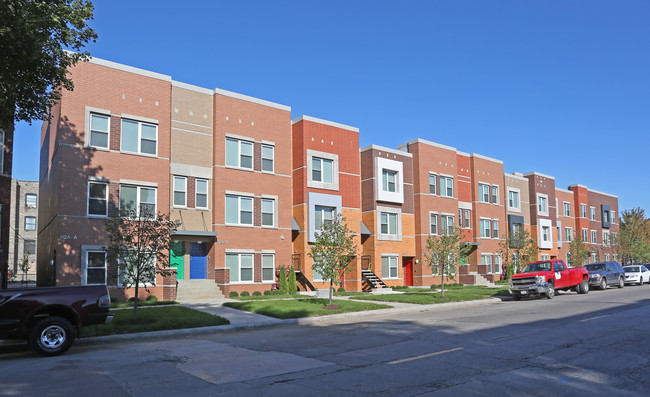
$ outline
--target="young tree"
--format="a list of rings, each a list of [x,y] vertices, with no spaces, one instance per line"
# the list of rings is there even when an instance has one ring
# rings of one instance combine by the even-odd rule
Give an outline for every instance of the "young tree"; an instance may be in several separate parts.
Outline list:
[[[357,255],[356,244],[354,240],[354,236],[340,214],[336,214],[330,222],[323,222],[322,227],[322,232],[315,234],[316,239],[309,254],[313,259],[312,269],[322,275],[323,280],[329,280],[330,284],[329,291],[329,307],[332,307],[333,284],[340,285],[340,276],[349,270],[348,268],[351,262],[351,258]]]
[[[620,220],[620,229],[618,237],[614,243],[616,245],[621,262],[625,264],[629,264],[646,263],[650,262],[650,219],[645,218],[645,211],[638,207],[629,210],[625,210],[621,213]]]
[[[532,237],[528,231],[521,227],[518,227],[511,233],[503,238],[499,243],[499,247],[498,252],[506,262],[506,275],[509,278],[525,264],[536,261],[539,250],[537,243]]]
[[[583,241],[581,236],[576,236],[569,244],[569,248],[568,257],[569,265],[573,267],[579,267],[583,266],[584,262],[589,259],[590,249],[589,245]]]
[[[280,268],[279,270],[278,281],[278,289],[282,294],[286,294],[287,292],[287,279],[286,270],[283,264]]]
[[[297,282],[296,277],[295,270],[293,265],[290,266],[288,281],[287,282],[287,286],[288,292],[289,294],[293,294],[297,293]]]
[[[61,88],[72,90],[73,84],[68,75],[68,69],[79,61],[88,59],[89,53],[82,48],[90,41],[94,42],[98,35],[86,23],[93,18],[94,7],[90,1],[78,0],[3,0],[0,4],[0,49],[0,128],[4,128],[18,121],[41,120],[47,118],[50,107],[61,97]]]
[[[444,297],[444,283],[445,277],[454,280],[455,271],[457,266],[461,264],[461,260],[469,254],[470,247],[462,243],[462,237],[459,229],[454,229],[453,232],[448,232],[441,235],[431,235],[426,241],[426,248],[424,254],[427,265],[432,268],[432,272],[435,268],[441,277],[442,289],[441,297]]]
[[[124,288],[135,288],[135,298],[133,314],[133,321],[137,320],[137,311],[140,286],[149,284],[154,282],[157,274],[168,275],[169,259],[170,240],[171,234],[179,228],[180,222],[170,220],[168,215],[160,213],[156,214],[149,208],[144,205],[138,210],[130,209],[121,211],[119,216],[113,217],[106,221],[105,226],[109,239],[109,247],[104,247],[109,263],[117,263],[119,271],[118,278]]]
[[[22,273],[23,273],[22,278],[22,282],[25,283],[27,279],[27,274],[29,271],[31,267],[31,263],[29,259],[29,254],[24,253],[22,259],[19,263],[19,267]]]

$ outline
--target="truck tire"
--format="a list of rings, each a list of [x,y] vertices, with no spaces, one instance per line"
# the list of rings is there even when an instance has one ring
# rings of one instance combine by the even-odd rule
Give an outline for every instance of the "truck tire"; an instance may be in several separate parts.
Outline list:
[[[576,287],[579,294],[587,294],[589,291],[589,285],[587,281],[585,280],[584,280]]]
[[[519,293],[513,293],[512,295],[514,300],[516,301],[520,301],[521,299],[521,294]]]
[[[620,277],[619,280],[618,284],[618,288],[623,288],[624,286],[624,281],[623,277]]]
[[[553,281],[549,281],[548,284],[548,288],[546,292],[546,295],[547,299],[552,299],[555,295],[554,283]]]
[[[65,353],[72,345],[74,338],[74,333],[72,324],[64,318],[55,316],[51,316],[40,320],[31,330],[29,340],[31,346],[39,355],[46,356],[55,356]]]
[[[607,281],[605,277],[601,278],[601,283],[600,281],[599,289],[604,290],[607,288]]]

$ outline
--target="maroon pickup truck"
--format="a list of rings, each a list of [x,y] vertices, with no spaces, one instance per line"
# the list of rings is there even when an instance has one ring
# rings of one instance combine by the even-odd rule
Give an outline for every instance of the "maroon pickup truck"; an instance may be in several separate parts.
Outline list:
[[[40,355],[51,356],[62,354],[69,349],[73,342],[75,333],[78,335],[81,328],[90,325],[110,323],[114,315],[109,312],[110,304],[110,298],[107,287],[103,285],[86,286],[33,288],[0,290],[0,339],[27,339],[34,350]]]

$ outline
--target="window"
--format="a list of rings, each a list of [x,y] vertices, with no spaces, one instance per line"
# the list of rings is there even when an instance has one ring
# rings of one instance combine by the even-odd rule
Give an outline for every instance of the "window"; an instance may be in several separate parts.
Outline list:
[[[491,273],[493,272],[492,265],[492,257],[494,257],[490,254],[481,254],[481,265],[483,265],[487,266],[487,273]]]
[[[433,235],[437,235],[438,233],[438,215],[433,213],[430,213],[430,234]]]
[[[429,190],[430,194],[437,194],[436,185],[437,176],[434,174],[429,174]]]
[[[508,193],[508,203],[509,209],[515,210],[519,210],[520,208],[520,202],[519,191],[509,190]]]
[[[495,238],[499,238],[499,221],[497,220],[493,220],[492,223],[493,228],[493,232],[492,237]]]
[[[230,269],[230,283],[253,282],[253,254],[244,253],[238,254],[226,253],[226,267]]]
[[[444,234],[452,234],[454,230],[454,219],[453,215],[442,215],[440,216],[441,224],[441,233]]]
[[[262,262],[262,282],[274,282],[275,276],[274,254],[262,254],[261,258]]]
[[[548,254],[541,254],[541,259],[542,261],[546,261],[550,260],[550,255]]]
[[[274,172],[274,147],[270,145],[262,145],[261,148],[262,167],[262,171],[269,172]]]
[[[383,191],[394,192],[396,192],[396,182],[397,172],[388,170],[383,170],[382,173],[382,187]]]
[[[105,285],[107,282],[107,276],[106,255],[104,251],[86,251],[86,259],[87,263],[86,272],[86,285],[98,284]]]
[[[27,193],[25,196],[25,204],[27,208],[36,208],[37,206],[37,195],[32,193]]]
[[[329,184],[333,183],[333,160],[315,157],[312,157],[312,181],[319,182],[327,183]]]
[[[34,255],[36,252],[36,241],[34,240],[24,240],[24,254],[28,256],[30,255]]]
[[[582,230],[582,238],[583,242],[588,242],[589,240],[588,233],[588,229],[584,228]]]
[[[381,234],[397,236],[398,235],[397,226],[397,214],[393,213],[388,213],[382,212],[380,216],[381,221],[380,222],[380,232]]]
[[[147,218],[155,217],[156,213],[156,189],[154,188],[135,186],[121,185],[120,190],[120,211],[128,211],[133,215],[139,216]]]
[[[108,149],[109,147],[109,117],[104,115],[90,113],[90,146]]]
[[[564,216],[569,217],[570,215],[570,203],[566,202],[563,203],[564,209]]]
[[[185,177],[174,176],[173,181],[173,205],[177,207],[186,207],[187,203],[186,197],[187,195],[187,178]]]
[[[108,187],[107,183],[95,182],[89,182],[88,187],[88,215],[95,216],[107,216],[108,192]]]
[[[147,257],[145,265],[147,268],[143,270],[140,275],[140,279],[141,283],[138,285],[144,287],[151,286],[155,286],[155,280],[156,274],[155,270],[156,262],[156,255],[152,253]],[[122,287],[126,285],[134,285],[133,281],[127,272],[123,272],[118,266],[118,286]],[[125,259],[119,259],[119,261],[123,261]]]
[[[548,200],[547,196],[538,195],[537,199],[538,203],[538,213],[548,215]]]
[[[615,223],[616,217],[616,212],[614,211],[612,211],[610,212],[611,216],[611,223]]]
[[[617,233],[615,232],[611,232],[611,244],[615,245],[617,241]]]
[[[609,211],[607,210],[603,210],[602,213],[602,219],[603,223],[606,223],[610,222],[609,217]]]
[[[603,245],[605,246],[609,246],[610,244],[610,235],[608,231],[603,231]]]
[[[605,254],[604,257],[605,261],[609,261],[610,259],[610,254]]]
[[[389,279],[394,279],[398,278],[398,257],[394,256],[382,256],[382,278]]]
[[[486,238],[490,238],[491,236],[491,220],[481,219],[480,222],[480,237]]]
[[[479,183],[479,202],[488,203],[490,202],[490,186],[488,185]]]
[[[262,211],[261,222],[262,226],[271,227],[275,227],[275,200],[271,199],[261,199],[261,213]]]
[[[143,154],[157,155],[157,125],[148,123],[124,119],[122,121],[121,144],[121,149],[124,151]]]
[[[440,195],[444,197],[453,197],[453,178],[450,177],[440,176]]]
[[[335,207],[315,206],[315,226],[314,228],[316,232],[321,232],[323,223],[327,223],[332,222],[335,212]]]
[[[565,227],[565,241],[570,242],[571,242],[573,238],[572,234],[573,232],[572,228],[568,227]]]
[[[598,261],[598,254],[596,253],[592,253],[591,256],[591,261],[594,262]]]
[[[597,242],[597,232],[595,230],[591,230],[591,242],[592,244],[596,244]]]
[[[27,231],[32,231],[36,230],[36,217],[30,216],[26,216],[25,218],[25,222],[24,229]]]
[[[596,214],[595,207],[590,207],[589,210],[590,216],[590,220],[595,221],[596,219]]]
[[[195,208],[208,208],[208,181],[201,179],[196,179],[195,198]]]
[[[502,273],[501,264],[502,266],[502,259],[500,255],[494,255],[493,259],[494,261],[494,267],[493,271],[495,274],[499,274]]]
[[[551,228],[547,226],[542,226],[542,238],[543,242],[551,242]]]
[[[230,138],[226,138],[226,165],[229,166],[252,170],[253,168],[253,143],[251,142]]]
[[[470,226],[470,210],[466,209],[464,211],[464,226],[465,228],[469,228]]]
[[[582,204],[581,203],[580,209],[581,207],[581,216],[582,218],[586,218],[587,216],[587,210],[586,205]]]
[[[237,225],[244,225],[253,226],[253,197],[247,197],[230,195],[226,195],[226,224]]]
[[[494,184],[491,188],[492,195],[491,196],[491,203],[493,204],[497,204],[499,203],[498,196],[498,186],[494,186]]]

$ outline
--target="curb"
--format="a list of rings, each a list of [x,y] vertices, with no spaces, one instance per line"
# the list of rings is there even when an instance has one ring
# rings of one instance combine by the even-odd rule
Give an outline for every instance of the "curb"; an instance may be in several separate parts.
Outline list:
[[[479,300],[438,304],[420,305],[414,305],[407,307],[401,307],[336,314],[324,316],[279,320],[273,318],[274,321],[244,324],[213,326],[194,328],[136,333],[93,337],[77,338],[75,344],[79,346],[91,346],[123,342],[140,341],[145,339],[149,341],[206,335],[224,334],[239,331],[297,325],[323,324],[336,322],[340,320],[352,319],[360,317],[375,317],[398,314],[448,310],[464,306],[487,305],[503,302],[498,297]]]

